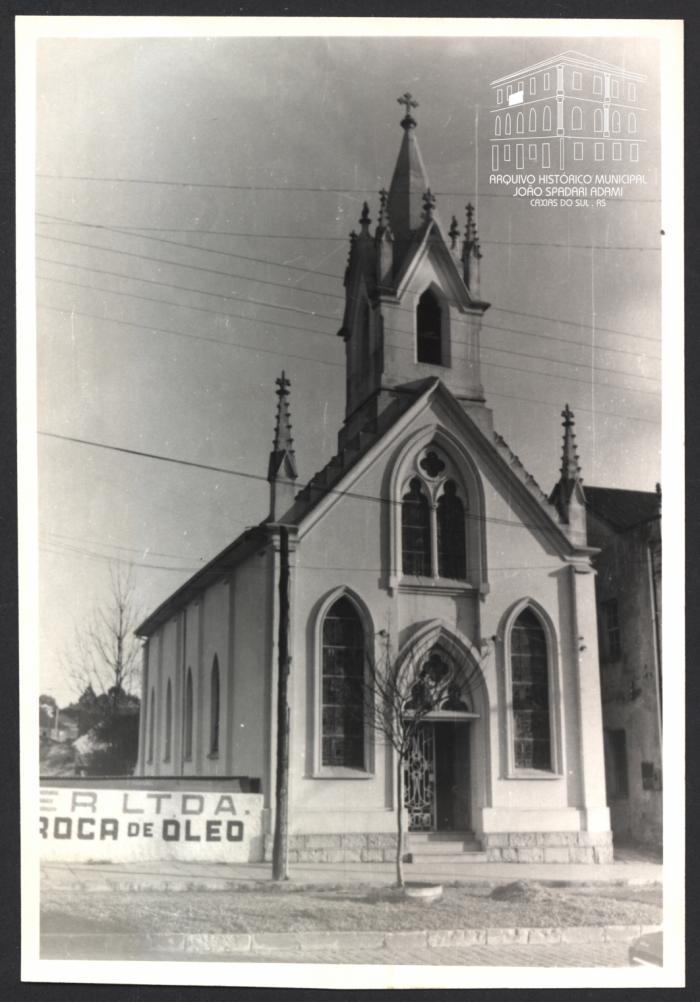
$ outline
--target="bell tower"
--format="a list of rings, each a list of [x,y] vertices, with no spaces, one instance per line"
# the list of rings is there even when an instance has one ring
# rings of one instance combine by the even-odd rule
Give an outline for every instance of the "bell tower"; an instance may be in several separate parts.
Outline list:
[[[340,334],[346,345],[346,415],[339,445],[366,429],[376,431],[382,414],[397,398],[415,395],[425,387],[425,380],[439,378],[477,421],[490,423],[490,414],[485,407],[480,372],[480,331],[482,317],[489,305],[480,298],[480,247],[473,206],[467,206],[463,237],[455,217],[445,238],[416,136],[417,123],[413,113],[418,105],[409,92],[397,99],[406,112],[400,122],[403,133],[390,187],[379,192],[377,225],[373,233],[369,204],[365,201],[359,220],[359,232],[351,232],[349,254],[344,281],[346,303]]]

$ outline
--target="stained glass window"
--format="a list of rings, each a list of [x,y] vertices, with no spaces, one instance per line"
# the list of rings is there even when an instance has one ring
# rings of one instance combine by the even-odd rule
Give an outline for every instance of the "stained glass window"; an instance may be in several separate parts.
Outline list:
[[[530,609],[524,609],[517,618],[511,632],[511,664],[514,735],[514,759],[516,768],[523,768],[547,770],[551,769],[551,747],[547,647],[545,632],[539,620]]]
[[[364,769],[364,659],[365,653],[364,632],[360,616],[350,600],[344,597],[334,603],[324,619],[322,642],[322,765]]]

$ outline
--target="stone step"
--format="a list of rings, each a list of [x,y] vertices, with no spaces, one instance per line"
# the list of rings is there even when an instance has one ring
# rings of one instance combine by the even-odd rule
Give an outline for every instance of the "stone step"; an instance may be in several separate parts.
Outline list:
[[[487,854],[483,851],[466,851],[458,853],[432,854],[427,854],[420,850],[408,852],[409,862],[413,865],[423,865],[428,866],[433,870],[444,866],[448,872],[444,875],[449,876],[449,869],[459,864],[482,863],[487,863]]]

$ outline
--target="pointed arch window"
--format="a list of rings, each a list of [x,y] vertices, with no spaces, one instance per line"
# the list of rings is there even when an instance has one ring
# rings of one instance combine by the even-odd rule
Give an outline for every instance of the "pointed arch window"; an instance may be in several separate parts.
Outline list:
[[[170,762],[172,746],[172,688],[171,681],[169,678],[166,691],[165,714],[164,754],[164,761]]]
[[[184,761],[192,761],[193,743],[193,716],[194,712],[193,699],[193,686],[192,673],[189,667],[186,674],[184,701]]]
[[[428,288],[420,297],[417,309],[417,361],[430,364],[442,365],[442,309],[435,294]]]
[[[573,106],[571,114],[571,126],[572,130],[579,131],[583,128],[583,121],[582,110],[580,106]]]
[[[628,116],[628,133],[632,134],[636,133],[637,129],[637,122],[635,113],[631,112]]]
[[[516,120],[516,132],[521,135],[524,131],[524,116],[522,112],[518,112]]]
[[[457,493],[457,486],[453,480],[447,480],[444,486],[444,493],[438,498],[437,511],[438,573],[440,577],[461,580],[466,580],[466,558],[465,515],[464,506]]]
[[[537,125],[536,124],[537,117],[535,108],[531,108],[529,113],[529,117],[528,128],[530,132],[536,132]]]
[[[505,135],[511,135],[511,116],[508,112],[505,117]]]
[[[365,663],[365,640],[363,624],[356,606],[344,595],[336,601],[327,612],[322,626],[322,704],[321,767],[338,767],[359,770],[365,769],[364,677]]]
[[[543,131],[551,131],[551,110],[549,106],[545,106],[543,114]]]
[[[613,133],[620,133],[621,120],[619,111],[615,110],[612,114],[612,129]]]
[[[597,133],[601,133],[603,130],[603,111],[600,107],[594,110],[594,131]]]
[[[404,574],[429,577],[432,572],[430,507],[420,479],[416,477],[411,480],[408,491],[402,499],[402,564]]]
[[[209,752],[210,756],[214,757],[218,755],[219,751],[220,715],[220,677],[218,657],[215,654],[211,672],[210,695],[210,747]]]
[[[542,624],[531,608],[525,608],[518,616],[511,629],[510,647],[513,729],[513,761],[515,769],[552,771],[552,750],[548,655],[546,634]]]
[[[500,137],[501,133],[502,124],[501,121],[501,116],[497,115],[495,119],[495,135]]]
[[[153,686],[150,693],[149,729],[148,734],[148,753],[147,757],[148,763],[152,763],[154,756],[155,719],[155,694]]]

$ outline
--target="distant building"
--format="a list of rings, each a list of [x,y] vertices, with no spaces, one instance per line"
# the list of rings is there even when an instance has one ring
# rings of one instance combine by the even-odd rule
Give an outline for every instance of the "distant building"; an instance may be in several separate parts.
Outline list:
[[[662,831],[662,780],[661,725],[662,684],[661,650],[661,538],[659,493],[585,487],[588,542],[602,550],[594,561],[597,571],[596,587],[607,794],[613,835],[661,845]]]
[[[640,103],[645,76],[571,50],[492,80],[491,138],[492,170],[504,172],[543,170],[574,172],[583,168],[611,169],[634,166],[640,162],[644,142],[641,121],[644,110]]]

